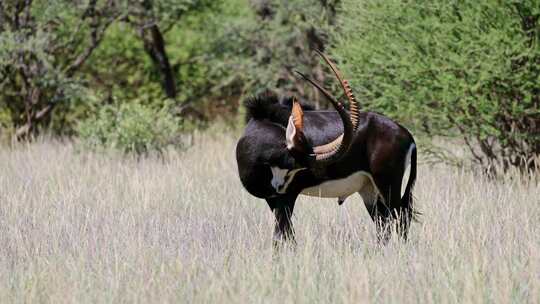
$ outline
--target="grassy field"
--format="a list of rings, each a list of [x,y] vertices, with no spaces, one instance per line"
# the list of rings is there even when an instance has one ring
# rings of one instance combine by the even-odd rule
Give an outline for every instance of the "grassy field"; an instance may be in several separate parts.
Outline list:
[[[352,196],[342,207],[333,199],[317,199],[302,197],[297,203],[294,220],[298,244],[295,251],[286,250],[273,259],[271,243],[273,217],[264,201],[251,197],[240,185],[236,171],[233,135],[214,138],[203,136],[196,139],[197,145],[186,152],[168,154],[165,159],[151,158],[140,160],[77,151],[73,144],[45,141],[10,149],[0,148],[0,302],[101,303],[141,302],[174,303],[527,303],[540,303],[540,187],[537,176],[530,182],[516,174],[499,181],[491,181],[473,174],[452,168],[421,165],[416,189],[417,205],[423,214],[421,223],[413,224],[409,243],[394,239],[382,249],[376,245],[374,227],[359,196]]]

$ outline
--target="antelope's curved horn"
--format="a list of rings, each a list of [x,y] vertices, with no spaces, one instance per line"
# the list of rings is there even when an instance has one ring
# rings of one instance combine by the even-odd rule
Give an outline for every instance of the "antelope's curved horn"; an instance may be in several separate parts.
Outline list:
[[[323,59],[329,66],[338,80],[346,96],[349,101],[349,105],[350,115],[354,131],[356,131],[358,126],[359,116],[359,109],[358,104],[350,86],[349,82],[345,79],[343,77],[341,73],[334,64],[325,54],[318,50],[315,50],[316,53],[323,58]]]
[[[354,131],[351,120],[347,112],[341,103],[334,98],[330,93],[317,83],[305,75],[298,71],[295,71],[307,81],[309,82],[325,95],[330,101],[338,113],[343,123],[344,133],[332,141],[324,145],[313,147],[313,151],[315,155],[316,164],[326,164],[334,162],[342,157],[349,149],[353,139]]]

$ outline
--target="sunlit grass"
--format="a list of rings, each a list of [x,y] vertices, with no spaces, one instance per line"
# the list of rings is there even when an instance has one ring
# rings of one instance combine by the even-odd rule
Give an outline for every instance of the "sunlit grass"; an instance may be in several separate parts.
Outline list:
[[[286,250],[278,256],[272,256],[271,237],[274,219],[265,202],[248,195],[239,184],[234,157],[234,137],[226,135],[214,138],[204,135],[196,138],[196,146],[183,153],[168,153],[165,158],[127,159],[120,156],[77,152],[73,145],[48,140],[12,149],[0,147],[0,302],[117,302],[308,303],[360,303],[365,302],[392,303],[456,303],[495,302],[538,303],[540,299],[540,187],[536,181],[530,182],[516,174],[495,182],[455,168],[420,166],[415,194],[422,221],[413,225],[408,243],[394,239],[382,249],[376,245],[374,227],[358,196],[352,196],[342,207],[333,199],[317,199],[303,197],[298,201],[294,216],[298,245],[295,251]]]

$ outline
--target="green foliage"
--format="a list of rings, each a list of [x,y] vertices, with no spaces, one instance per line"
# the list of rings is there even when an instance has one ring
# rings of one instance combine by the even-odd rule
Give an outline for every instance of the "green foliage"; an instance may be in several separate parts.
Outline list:
[[[37,0],[32,2],[0,1],[0,126],[3,134],[33,134],[46,127],[59,136],[79,134],[94,146],[117,147],[126,152],[143,153],[148,150],[159,150],[169,140],[156,133],[177,134],[189,116],[202,120],[219,116],[238,117],[239,99],[269,88],[285,94],[295,94],[323,107],[319,94],[295,75],[294,70],[302,71],[327,87],[336,86],[332,76],[311,50],[319,49],[331,54],[351,80],[363,107],[385,113],[426,136],[421,138],[452,137],[461,138],[477,162],[486,168],[494,166],[532,168],[534,158],[540,156],[540,7],[537,0],[501,2],[495,1],[424,1],[282,0],[180,0],[95,1]],[[427,148],[434,157],[449,158],[440,148],[431,143]],[[148,127],[148,120],[164,115],[165,125]]]
[[[51,121],[51,115],[55,110],[62,112],[62,107],[74,100],[86,99],[84,85],[75,75],[99,42],[108,26],[118,15],[110,11],[103,4],[95,5],[91,12],[84,4],[73,4],[72,1],[55,0],[53,1],[8,1],[0,4],[0,105],[4,117],[9,116],[9,124],[13,126],[18,137],[26,137],[38,131]]]
[[[119,150],[125,153],[133,153],[139,155],[146,154],[153,151],[161,152],[166,148],[170,146],[180,147],[179,135],[180,137],[182,123],[180,119],[171,114],[171,107],[169,103],[165,103],[164,107],[154,107],[142,104],[138,102],[131,102],[127,103],[117,103],[100,107],[95,114],[80,123],[78,127],[78,133],[86,146],[95,149],[111,148]]]
[[[237,112],[242,95],[253,94],[268,88],[287,93],[293,92],[318,102],[318,96],[310,89],[306,90],[305,85],[294,73],[295,68],[301,70],[324,82],[325,76],[318,58],[310,51],[314,48],[324,48],[330,27],[331,11],[328,7],[336,6],[335,1],[327,1],[326,7],[322,1],[266,1],[225,0],[214,2],[212,9],[196,10],[184,15],[173,26],[167,26],[167,22],[160,22],[160,27],[168,29],[163,33],[166,41],[167,51],[178,89],[174,104],[181,109],[187,105],[192,106],[205,117],[232,116]],[[160,85],[161,74],[146,54],[135,27],[120,23],[111,26],[105,38],[85,68],[86,76],[92,87],[103,88],[104,95],[127,101],[136,98],[144,103],[153,104],[166,98]],[[265,1],[271,6],[271,16],[263,16],[260,9]]]
[[[0,127],[22,134],[35,133],[46,127],[54,134],[74,135],[77,122],[84,119],[102,104],[108,104],[112,100],[122,103],[136,100],[142,104],[160,107],[163,100],[170,99],[176,114],[182,116],[193,115],[199,119],[220,116],[234,116],[239,107],[239,100],[246,94],[254,94],[267,88],[275,88],[284,93],[292,92],[318,102],[318,96],[296,77],[294,69],[302,70],[320,81],[325,82],[322,66],[310,49],[325,48],[338,1],[228,0],[168,0],[150,1],[146,0],[102,2],[85,1],[74,3],[65,0],[43,1],[26,2],[20,11],[11,1],[0,6],[0,19],[10,21],[0,24]],[[175,87],[173,96],[164,90],[164,70],[156,56],[167,55]],[[151,29],[154,25],[158,26],[164,41],[165,54],[156,53],[156,38]],[[94,100],[97,95],[101,98],[90,105],[87,100]],[[4,15],[25,20],[24,25],[18,24],[16,18]]]
[[[356,88],[361,88],[363,106],[381,111],[430,136],[449,136],[462,138],[478,163],[488,170],[498,167],[504,169],[515,166],[527,169],[534,166],[534,158],[540,154],[540,6],[538,1],[511,1],[502,3],[498,1],[381,1],[368,0],[360,2],[349,0],[344,3],[344,9],[340,24],[342,31],[336,51],[346,63],[347,73]]]
[[[216,44],[224,55],[222,60],[219,64],[223,70],[230,71],[229,79],[234,79],[243,84],[242,90],[253,94],[268,89],[274,89],[281,93],[289,94],[293,93],[309,99],[319,105],[319,96],[298,77],[294,70],[300,70],[322,83],[327,81],[326,75],[323,71],[323,66],[313,51],[315,49],[324,50],[327,46],[334,24],[335,16],[335,9],[340,1],[327,1],[305,0],[292,1],[278,0],[251,0],[249,4],[249,10],[242,17],[236,18],[227,23],[228,27],[223,29]]]
[[[20,138],[26,138],[44,128],[50,129],[54,134],[73,135],[73,127],[90,108],[85,102],[93,96],[103,96],[102,104],[114,98],[127,101],[132,99],[145,100],[149,103],[157,102],[158,107],[165,98],[160,85],[160,70],[148,59],[147,40],[149,35],[146,29],[156,23],[167,32],[191,13],[198,13],[217,6],[221,1],[206,0],[156,1],[141,0],[133,1],[87,1],[77,2],[62,0],[45,1],[38,0],[25,2],[15,1],[0,2],[0,127],[9,130]]]

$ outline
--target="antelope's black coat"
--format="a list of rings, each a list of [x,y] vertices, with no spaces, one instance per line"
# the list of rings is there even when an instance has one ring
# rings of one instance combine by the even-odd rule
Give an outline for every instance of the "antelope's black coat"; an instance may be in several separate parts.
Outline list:
[[[344,178],[356,172],[362,171],[371,175],[375,184],[383,196],[374,207],[365,206],[374,220],[381,219],[385,221],[403,210],[407,212],[407,217],[412,216],[412,190],[416,177],[416,151],[414,138],[408,130],[384,115],[373,112],[360,112],[358,127],[349,150],[339,161],[331,164],[326,168],[324,176],[320,176],[309,170],[300,171],[287,189],[287,194],[279,194],[271,185],[272,174],[269,167],[274,166],[281,168],[291,169],[303,167],[287,150],[285,136],[288,119],[291,113],[290,98],[280,98],[272,94],[266,93],[247,100],[245,104],[247,109],[247,124],[243,135],[237,143],[236,154],[240,179],[246,190],[254,196],[265,199],[272,210],[294,205],[294,201],[303,189],[321,184],[326,181]],[[336,111],[312,111],[304,105],[304,133],[311,146],[321,145],[330,142],[343,132],[342,122]],[[411,170],[403,197],[399,193],[400,189],[396,191],[397,187],[401,188],[401,180],[405,171],[404,162],[409,149],[411,149]]]

